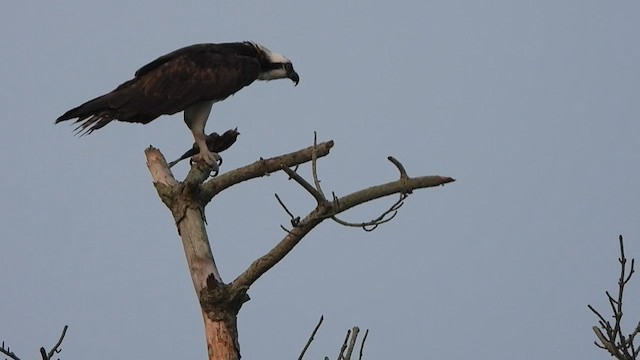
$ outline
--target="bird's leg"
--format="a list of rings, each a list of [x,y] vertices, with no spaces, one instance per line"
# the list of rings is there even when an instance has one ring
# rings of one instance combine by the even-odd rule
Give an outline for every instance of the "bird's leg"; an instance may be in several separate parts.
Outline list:
[[[206,136],[204,132],[205,126],[210,113],[213,101],[202,101],[187,108],[184,112],[184,116],[185,122],[191,130],[197,145],[199,149],[199,153],[193,156],[192,160],[197,162],[202,161],[212,167],[213,171],[217,173],[218,169],[218,163],[221,159],[220,155],[209,150],[206,141]]]
[[[198,133],[194,131],[193,134],[196,143],[199,149],[199,153],[193,156],[192,160],[197,162],[200,161],[205,161],[209,165],[213,167],[214,171],[218,172],[218,164],[221,160],[221,156],[217,153],[209,151],[208,147],[206,143],[206,136],[204,132]]]

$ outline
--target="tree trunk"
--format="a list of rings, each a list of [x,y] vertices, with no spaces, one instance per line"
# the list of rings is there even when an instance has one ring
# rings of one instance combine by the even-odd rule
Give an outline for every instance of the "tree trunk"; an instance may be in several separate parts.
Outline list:
[[[159,196],[171,211],[182,241],[194,287],[202,312],[209,360],[240,360],[240,352],[237,325],[237,316],[242,304],[249,300],[247,293],[250,286],[282,259],[316,226],[325,220],[331,219],[343,225],[361,227],[368,232],[393,218],[405,199],[416,189],[439,186],[452,182],[453,178],[437,176],[410,177],[400,162],[392,157],[387,158],[399,169],[400,176],[398,180],[374,186],[340,197],[327,198],[321,188],[316,169],[316,160],[328,154],[333,145],[332,140],[318,144],[314,141],[313,146],[291,153],[267,159],[261,159],[249,165],[227,172],[205,182],[209,178],[210,168],[200,164],[194,164],[183,182],[178,182],[173,176],[163,155],[157,149],[150,147],[145,151],[148,166]],[[260,177],[282,170],[317,200],[317,206],[304,217],[295,217],[278,198],[282,206],[291,217],[292,230],[286,230],[286,236],[267,253],[256,260],[230,284],[225,284],[216,266],[205,226],[204,206],[215,196],[225,189],[241,182]],[[395,194],[400,196],[398,201],[376,219],[361,223],[350,223],[337,218],[338,214],[369,201]],[[311,161],[315,186],[308,182],[291,168]]]
[[[209,360],[236,360],[240,359],[237,329],[237,315],[241,305],[248,297],[239,299],[235,296],[231,297],[224,291],[227,287],[223,282],[216,266],[205,226],[204,207],[197,199],[198,187],[189,182],[179,183],[173,176],[166,166],[166,161],[160,152],[156,149],[147,149],[146,153],[149,168],[155,181],[155,185],[161,198],[171,211],[181,237],[189,269],[202,312]],[[208,170],[204,169],[197,177],[208,176]]]

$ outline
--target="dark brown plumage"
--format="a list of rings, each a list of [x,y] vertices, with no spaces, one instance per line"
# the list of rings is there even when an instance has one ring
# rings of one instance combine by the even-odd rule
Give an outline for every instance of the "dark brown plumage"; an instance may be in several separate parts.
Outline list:
[[[77,118],[76,123],[82,123],[76,130],[88,133],[101,128],[113,120],[146,124],[160,116],[174,114],[200,101],[207,100],[221,101],[256,80],[263,67],[268,67],[268,60],[255,46],[248,46],[244,43],[231,43],[229,44],[198,44],[183,48],[162,56],[139,69],[132,80],[125,82],[109,93],[91,100],[65,113],[57,119],[56,123]]]
[[[280,54],[272,52],[263,46],[252,42],[240,42],[217,44],[199,44],[182,48],[160,57],[144,66],[137,71],[134,78],[122,84],[109,93],[102,95],[64,113],[55,122],[59,122],[75,119],[74,123],[79,123],[75,130],[83,136],[103,127],[114,120],[146,124],[163,115],[170,115],[184,110],[184,121],[192,132],[200,152],[194,156],[194,160],[204,161],[215,169],[219,156],[208,149],[204,130],[213,104],[226,98],[257,80],[271,80],[288,78],[298,85],[299,78],[290,60]]]

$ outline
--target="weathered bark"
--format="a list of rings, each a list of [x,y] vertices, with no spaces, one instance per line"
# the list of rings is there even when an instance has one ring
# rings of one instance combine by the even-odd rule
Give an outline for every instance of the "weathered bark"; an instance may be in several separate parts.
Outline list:
[[[313,160],[315,177],[315,160],[327,155],[334,144],[330,141],[322,143],[288,154],[268,159],[261,159],[252,164],[228,172],[209,180],[209,169],[198,164],[193,165],[184,182],[178,182],[169,169],[165,159],[158,149],[149,147],[145,152],[149,169],[159,196],[171,211],[182,241],[193,283],[202,310],[209,360],[240,360],[237,326],[237,315],[243,303],[249,300],[248,289],[254,282],[283,258],[318,224],[348,209],[368,201],[393,194],[402,194],[401,201],[414,189],[443,185],[454,180],[450,178],[437,176],[410,178],[399,163],[393,158],[389,159],[400,169],[400,180],[358,191],[343,197],[326,200],[320,188],[316,177],[315,188],[290,169],[290,168]],[[204,207],[218,193],[238,183],[272,173],[283,170],[317,199],[317,207],[301,220],[294,221],[294,226],[274,248],[254,262],[230,284],[225,284],[218,271],[207,235],[205,225]]]
[[[204,217],[204,207],[198,199],[198,182],[202,182],[206,178],[205,169],[193,171],[184,183],[178,182],[173,176],[169,169],[165,159],[159,150],[150,147],[145,152],[147,159],[147,164],[153,177],[156,188],[162,200],[171,210],[181,238],[193,284],[202,310],[209,359],[222,359],[229,360],[241,358],[237,341],[237,312],[239,308],[225,306],[224,302],[216,304],[215,290],[225,287],[215,263],[206,231]]]
[[[223,283],[215,262],[205,227],[204,206],[212,197],[204,196],[201,185],[208,177],[209,169],[194,165],[184,182],[178,182],[173,176],[164,157],[158,149],[150,147],[146,150],[147,164],[159,195],[171,211],[181,237],[194,287],[202,310],[209,360],[227,360],[240,359],[240,355],[237,330],[237,315],[241,305],[249,299],[245,288],[234,287],[233,292],[229,291],[230,287]],[[279,158],[258,161],[248,167],[261,168],[260,173],[232,172],[226,173],[221,186],[214,188],[216,193],[228,187],[224,180],[229,179],[236,183],[258,176],[265,175],[280,169],[281,163],[291,166],[311,160],[310,150],[306,156],[295,153],[287,159]],[[323,147],[325,156],[329,151],[332,143],[326,143]]]

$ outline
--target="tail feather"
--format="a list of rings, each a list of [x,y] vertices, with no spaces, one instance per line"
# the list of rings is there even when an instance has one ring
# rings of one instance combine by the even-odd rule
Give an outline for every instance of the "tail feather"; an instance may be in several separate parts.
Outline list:
[[[74,130],[76,134],[85,135],[105,126],[110,122],[115,119],[115,110],[110,105],[110,93],[96,98],[66,112],[54,121],[56,124],[68,120],[77,119],[72,123],[80,123]]]
[[[78,118],[78,122],[91,116],[109,109],[109,105],[108,96],[111,94],[107,94],[86,102],[83,104],[66,112],[58,118],[56,119],[55,123],[73,119]]]
[[[73,123],[80,123],[74,130],[75,134],[81,136],[87,135],[109,123],[113,118],[107,113],[103,113],[105,114],[93,115],[87,118],[80,118]]]

